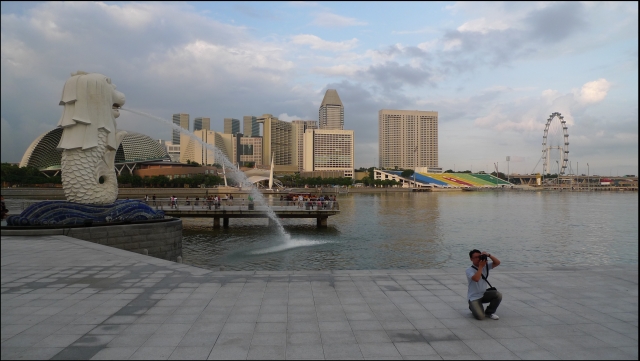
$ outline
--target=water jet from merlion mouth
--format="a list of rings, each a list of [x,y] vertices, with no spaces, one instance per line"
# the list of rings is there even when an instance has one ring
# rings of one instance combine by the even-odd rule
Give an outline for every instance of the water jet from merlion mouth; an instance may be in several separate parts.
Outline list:
[[[216,162],[222,162],[226,168],[234,170],[233,172],[228,172],[227,175],[230,175],[239,185],[250,185],[251,187],[251,195],[263,205],[267,215],[275,224],[278,231],[283,237],[285,241],[290,240],[290,236],[285,230],[277,215],[275,213],[269,206],[262,194],[257,188],[252,186],[245,175],[242,171],[236,170],[236,166],[228,159],[220,149],[213,145],[206,143],[189,130],[183,128],[169,120],[136,110],[121,108],[123,110],[155,120],[160,121],[168,125],[195,140],[207,149],[213,152]]]

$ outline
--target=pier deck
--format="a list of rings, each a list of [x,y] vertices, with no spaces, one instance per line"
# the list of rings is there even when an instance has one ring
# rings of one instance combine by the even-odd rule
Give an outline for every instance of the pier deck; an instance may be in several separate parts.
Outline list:
[[[186,217],[201,218],[213,218],[213,228],[220,228],[220,222],[221,218],[224,229],[229,227],[229,219],[234,218],[268,218],[271,226],[271,219],[268,215],[268,209],[264,206],[256,206],[252,209],[245,205],[229,206],[222,206],[217,209],[212,206],[210,211],[209,207],[183,206],[179,208],[163,208],[165,215],[180,218]],[[341,212],[336,209],[317,209],[317,206],[313,209],[299,208],[296,206],[274,206],[270,208],[278,218],[315,218],[317,221],[317,227],[327,227],[328,217],[339,214]]]

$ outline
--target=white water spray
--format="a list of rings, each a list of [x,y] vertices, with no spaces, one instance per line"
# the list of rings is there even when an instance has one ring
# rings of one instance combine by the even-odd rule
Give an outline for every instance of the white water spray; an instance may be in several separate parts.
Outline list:
[[[163,122],[169,125],[174,129],[179,131],[187,135],[198,142],[204,147],[213,152],[216,162],[222,161],[225,166],[231,170],[235,170],[236,168],[234,164],[228,159],[220,149],[213,145],[207,143],[200,139],[193,133],[188,130],[181,127],[168,120],[146,113],[129,109],[119,108],[122,110]],[[290,240],[290,236],[285,230],[276,214],[269,206],[261,192],[250,184],[244,172],[238,170],[229,172],[230,177],[234,179],[238,184],[251,186],[251,194],[256,201],[264,206],[264,209],[267,215],[276,225],[279,232],[283,237],[285,242]]]

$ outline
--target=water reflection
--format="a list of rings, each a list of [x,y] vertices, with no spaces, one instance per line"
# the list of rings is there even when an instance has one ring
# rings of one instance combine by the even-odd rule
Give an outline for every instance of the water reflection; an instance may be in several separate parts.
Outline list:
[[[232,220],[230,229],[212,231],[190,230],[186,221],[183,242],[185,262],[204,267],[216,268],[223,263],[227,269],[250,270],[363,269],[439,268],[467,265],[468,251],[473,248],[487,250],[497,255],[505,265],[587,265],[637,263],[638,217],[637,194],[601,193],[597,194],[542,192],[452,192],[440,193],[357,194],[340,197],[341,215],[330,217],[328,229],[315,229],[315,220],[293,219],[282,220],[291,237],[291,243],[283,243],[278,235],[264,226],[267,221],[245,220]]]

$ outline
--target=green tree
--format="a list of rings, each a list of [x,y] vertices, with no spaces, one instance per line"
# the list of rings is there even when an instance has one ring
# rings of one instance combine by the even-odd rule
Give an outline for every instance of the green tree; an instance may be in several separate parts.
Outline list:
[[[405,178],[409,178],[414,175],[414,170],[404,170],[403,172],[402,170],[401,176]]]

